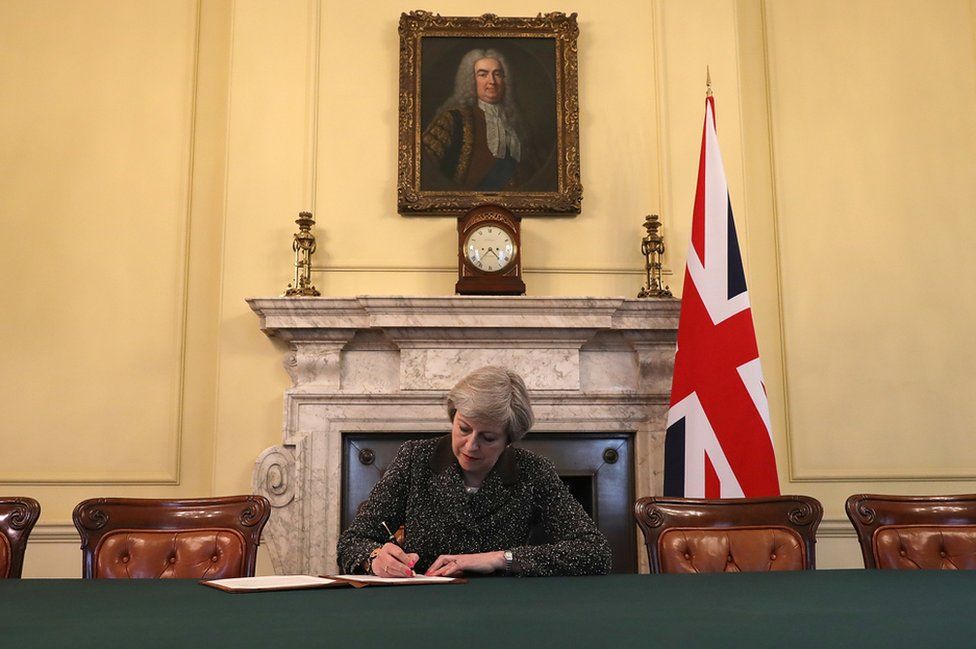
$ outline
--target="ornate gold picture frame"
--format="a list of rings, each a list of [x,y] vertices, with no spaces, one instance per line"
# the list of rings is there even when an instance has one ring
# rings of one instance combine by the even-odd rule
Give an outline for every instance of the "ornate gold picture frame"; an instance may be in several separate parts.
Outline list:
[[[398,183],[398,210],[405,215],[457,215],[485,202],[500,205],[523,216],[580,213],[582,194],[580,172],[578,76],[576,14],[550,13],[531,18],[501,17],[489,13],[478,17],[445,17],[425,11],[402,13],[399,25],[400,47]]]

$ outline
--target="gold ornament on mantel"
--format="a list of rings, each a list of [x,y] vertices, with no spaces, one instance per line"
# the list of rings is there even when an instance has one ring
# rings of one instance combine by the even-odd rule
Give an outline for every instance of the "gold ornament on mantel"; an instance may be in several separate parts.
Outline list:
[[[662,278],[663,256],[665,249],[663,237],[659,232],[661,225],[658,215],[652,214],[645,217],[644,228],[648,231],[641,241],[641,250],[645,258],[646,286],[642,287],[637,296],[638,298],[659,297],[673,297],[669,286],[664,286]]]
[[[293,249],[295,253],[294,274],[294,279],[283,294],[286,297],[297,297],[320,296],[320,292],[311,283],[311,257],[316,249],[316,241],[311,229],[315,222],[311,212],[300,212],[299,217],[295,222],[299,227],[299,232],[294,234]]]

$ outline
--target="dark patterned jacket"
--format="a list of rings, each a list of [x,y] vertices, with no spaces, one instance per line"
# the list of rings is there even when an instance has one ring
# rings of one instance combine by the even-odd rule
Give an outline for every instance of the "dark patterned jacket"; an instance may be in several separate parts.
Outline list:
[[[338,563],[344,573],[362,572],[362,563],[373,549],[383,544],[388,536],[381,523],[386,522],[392,531],[404,525],[404,550],[420,555],[415,571],[422,574],[439,555],[512,550],[514,573],[522,576],[607,574],[611,568],[611,553],[606,539],[560,479],[550,461],[521,448],[507,447],[477,493],[466,494],[461,470],[451,449],[450,435],[438,439],[405,442],[347,530],[338,539]],[[531,530],[538,525],[547,541],[540,545],[528,545]]]

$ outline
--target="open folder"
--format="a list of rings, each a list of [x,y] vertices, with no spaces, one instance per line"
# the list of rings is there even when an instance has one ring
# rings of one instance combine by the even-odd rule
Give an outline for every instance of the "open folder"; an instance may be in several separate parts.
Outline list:
[[[283,590],[293,590],[338,587],[344,587],[348,585],[344,582],[332,579],[306,575],[275,575],[273,576],[265,576],[208,580],[200,581],[201,584],[228,592],[261,592]]]
[[[417,576],[409,578],[384,578],[371,575],[338,575],[321,577],[306,575],[274,575],[265,576],[208,580],[200,581],[201,584],[221,590],[235,593],[328,588],[351,586],[358,589],[367,586],[396,586],[452,584],[467,583],[463,578]]]

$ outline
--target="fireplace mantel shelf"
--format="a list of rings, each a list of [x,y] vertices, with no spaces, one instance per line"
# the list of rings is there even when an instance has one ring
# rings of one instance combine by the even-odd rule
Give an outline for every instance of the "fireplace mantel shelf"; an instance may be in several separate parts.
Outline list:
[[[261,320],[261,327],[268,335],[290,341],[314,339],[316,330],[333,332],[326,337],[332,339],[335,331],[361,330],[389,328],[400,330],[411,329],[580,329],[630,331],[634,332],[673,331],[680,303],[673,299],[630,299],[618,297],[469,297],[357,296],[340,298],[251,298],[246,301]]]

